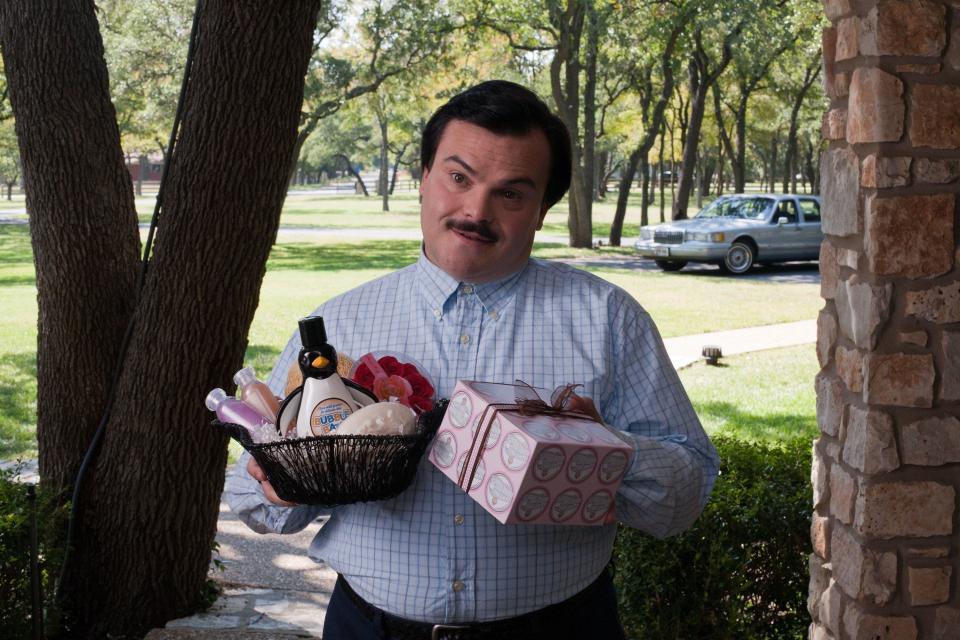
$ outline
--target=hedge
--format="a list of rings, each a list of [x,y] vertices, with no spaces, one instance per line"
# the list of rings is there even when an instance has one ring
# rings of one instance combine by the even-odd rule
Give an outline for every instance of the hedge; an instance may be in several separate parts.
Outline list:
[[[26,486],[12,481],[15,470],[0,471],[0,638],[33,638],[31,586],[30,545],[32,510],[28,499]],[[61,542],[67,515],[67,507],[58,507],[41,485],[37,493],[36,505],[41,583],[45,620],[45,634],[56,633],[58,616],[53,604],[56,579],[62,557]]]
[[[758,444],[726,437],[713,438],[721,458],[721,471],[704,513],[687,532],[661,541],[626,527],[620,528],[614,550],[614,570],[622,620],[629,639],[709,640],[759,640],[804,638],[810,621],[806,606],[808,578],[807,559],[811,550],[809,538],[812,499],[810,477],[812,443],[807,438],[780,444]]]

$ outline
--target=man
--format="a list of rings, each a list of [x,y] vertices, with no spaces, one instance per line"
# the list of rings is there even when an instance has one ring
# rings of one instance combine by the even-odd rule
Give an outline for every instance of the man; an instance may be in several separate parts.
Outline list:
[[[511,383],[518,379],[545,389],[580,382],[578,408],[601,416],[608,425],[626,432],[636,451],[615,501],[618,520],[660,537],[686,529],[701,512],[717,473],[717,456],[692,409],[650,318],[626,292],[581,270],[529,258],[534,238],[548,209],[566,193],[570,178],[570,147],[566,128],[532,92],[509,82],[482,83],[449,100],[428,122],[422,140],[421,224],[424,240],[418,262],[325,303],[313,313],[324,317],[330,342],[354,358],[371,351],[398,351],[423,365],[436,383],[439,397],[448,397],[459,379]],[[341,575],[327,611],[324,638],[622,638],[608,565],[616,526],[502,525],[424,458],[411,487],[395,499],[336,507],[310,546],[310,557],[325,561]],[[245,458],[226,490],[232,506],[255,531],[299,531],[321,512],[317,508],[287,505],[278,499],[258,466]],[[268,382],[279,394],[300,344],[295,335],[281,356]]]

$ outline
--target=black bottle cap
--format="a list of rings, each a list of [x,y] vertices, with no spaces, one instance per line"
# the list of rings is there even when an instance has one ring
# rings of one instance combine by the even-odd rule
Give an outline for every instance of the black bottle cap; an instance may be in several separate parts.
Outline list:
[[[302,344],[304,348],[310,349],[319,347],[327,343],[327,339],[324,322],[322,316],[310,316],[299,320],[299,330]]]

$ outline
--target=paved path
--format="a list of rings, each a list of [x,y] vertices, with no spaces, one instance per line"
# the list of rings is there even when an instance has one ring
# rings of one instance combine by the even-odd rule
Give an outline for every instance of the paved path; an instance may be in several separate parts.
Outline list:
[[[220,544],[220,554],[226,568],[222,574],[213,570],[212,575],[225,586],[224,594],[208,613],[169,622],[165,629],[154,630],[146,636],[146,640],[177,640],[184,639],[225,640],[229,638],[266,640],[308,637],[320,637],[326,607],[336,576],[328,567],[314,563],[306,557],[306,549],[322,522],[318,521],[299,534],[292,536],[258,535],[248,529],[222,503],[217,539]],[[700,360],[702,347],[707,344],[720,346],[725,356],[766,349],[813,343],[816,338],[816,322],[812,320],[667,339],[665,343],[674,367],[681,368]]]

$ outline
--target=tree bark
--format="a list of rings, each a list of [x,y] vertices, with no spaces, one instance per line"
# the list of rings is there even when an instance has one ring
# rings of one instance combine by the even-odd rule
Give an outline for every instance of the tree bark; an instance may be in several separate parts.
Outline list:
[[[380,133],[379,158],[379,167],[377,187],[377,193],[381,196],[382,208],[382,212],[389,212],[389,197],[390,193],[389,184],[389,170],[390,166],[389,157],[389,126],[388,117],[384,106],[379,95],[374,95],[375,104],[374,109]]]
[[[369,197],[369,193],[364,181],[363,181],[362,177],[354,168],[349,158],[343,154],[337,154],[335,157],[340,159],[344,164],[348,173],[353,176],[361,188],[362,192],[365,197]]]
[[[587,14],[595,11],[580,0],[569,0],[566,7],[562,12],[557,8],[551,8],[552,20],[559,31],[559,42],[550,66],[551,87],[558,114],[568,129],[571,143],[572,161],[571,185],[568,197],[569,207],[568,229],[571,247],[592,247],[593,158],[595,125],[595,105],[593,98],[595,91],[596,55],[587,56],[588,68],[592,59],[594,77],[592,91],[590,91],[589,68],[582,103],[584,107],[582,137],[580,123],[581,116],[580,79],[581,64],[580,57],[581,43],[585,24],[588,20]],[[588,36],[588,47],[592,36]]]
[[[641,159],[640,169],[641,173],[641,227],[649,224],[650,183],[650,167],[648,159],[645,157]]]
[[[789,192],[797,193],[796,182],[798,149],[797,148],[797,134],[799,123],[799,114],[807,93],[817,78],[820,70],[820,58],[818,54],[807,66],[802,84],[792,103],[785,158],[784,193],[788,193],[788,186],[792,187]]]
[[[392,172],[390,181],[389,192],[391,196],[393,195],[398,175],[398,170],[406,151],[410,144],[409,142],[404,144],[396,154],[392,167]]]
[[[673,205],[673,219],[686,219],[689,199],[693,185],[693,171],[697,160],[701,129],[705,110],[707,93],[732,60],[732,43],[738,36],[743,26],[742,21],[726,35],[723,42],[721,58],[713,69],[709,68],[710,58],[702,45],[700,32],[694,34],[695,49],[691,56],[689,67],[690,73],[690,92],[691,112],[684,145],[682,166],[680,174],[680,182],[677,188],[677,195]]]
[[[134,307],[140,245],[132,186],[122,153],[93,2],[36,3],[30,0],[0,2],[0,39],[21,157],[38,289],[37,428],[40,473],[45,483],[60,491],[69,487],[103,412],[121,340]]]
[[[625,218],[629,192],[639,162],[642,169],[642,203],[641,226],[647,225],[648,215],[648,203],[647,194],[649,182],[648,169],[648,156],[659,134],[661,134],[660,165],[662,165],[662,130],[665,119],[665,112],[674,88],[674,80],[672,62],[675,46],[686,23],[681,21],[673,29],[660,57],[661,74],[663,79],[660,94],[648,122],[647,118],[649,105],[653,98],[652,91],[652,69],[647,68],[640,86],[642,112],[645,128],[645,133],[638,146],[631,155],[620,182],[619,193],[609,240],[612,246],[620,246],[623,223]],[[662,171],[662,167],[658,166],[658,170]]]
[[[210,427],[202,399],[213,386],[230,387],[230,375],[240,367],[286,190],[318,1],[281,2],[266,12],[254,1],[207,0],[202,4],[198,42],[177,150],[168,170],[160,232],[142,293],[135,290],[139,242],[130,181],[124,169],[92,2],[37,3],[21,0],[0,3],[0,30],[22,148],[32,167],[25,183],[32,206],[41,312],[38,352],[38,400],[44,408],[38,417],[41,458],[63,485],[69,483],[101,412],[123,332],[132,311],[136,321],[102,448],[83,485],[76,528],[80,533],[63,590],[70,637],[136,636],[196,609],[203,596],[224,476],[226,436]],[[77,86],[77,96],[50,101],[48,91],[67,91]],[[51,172],[52,163],[69,156],[73,166]],[[231,171],[222,170],[223,158],[231,158]],[[70,123],[62,128],[50,128],[50,122]]]

